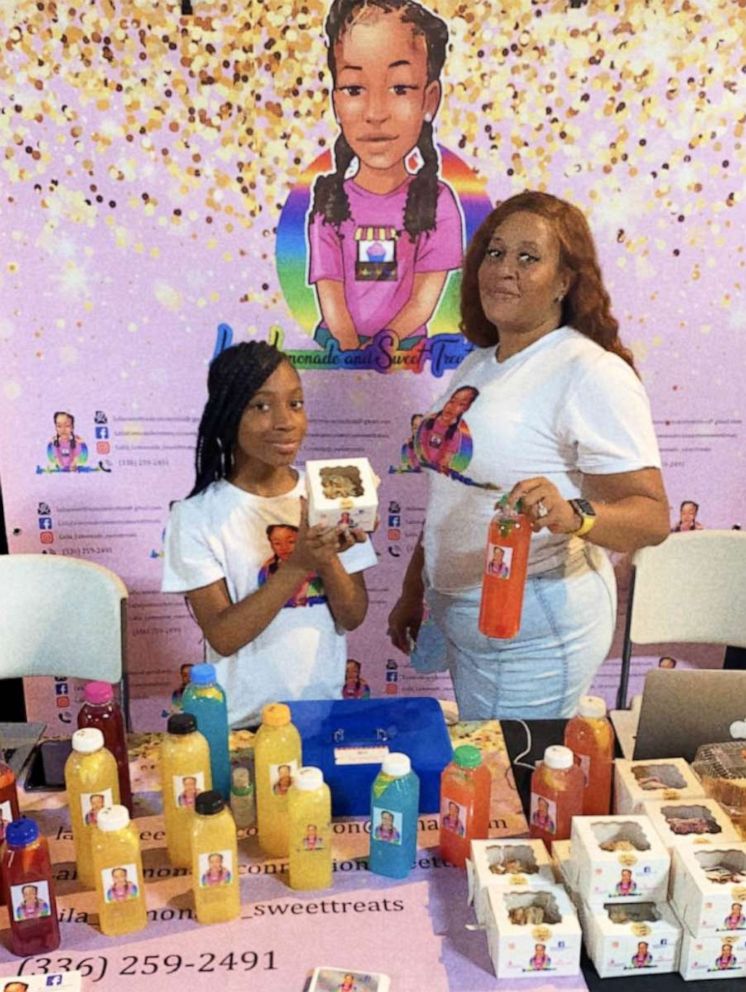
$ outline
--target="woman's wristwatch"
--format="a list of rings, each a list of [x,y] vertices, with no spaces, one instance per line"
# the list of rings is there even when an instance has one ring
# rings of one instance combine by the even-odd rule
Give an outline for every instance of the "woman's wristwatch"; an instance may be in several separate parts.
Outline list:
[[[574,512],[579,517],[581,522],[578,528],[570,532],[571,536],[583,537],[592,529],[596,522],[597,518],[596,512],[591,503],[582,498],[576,498],[568,501]]]

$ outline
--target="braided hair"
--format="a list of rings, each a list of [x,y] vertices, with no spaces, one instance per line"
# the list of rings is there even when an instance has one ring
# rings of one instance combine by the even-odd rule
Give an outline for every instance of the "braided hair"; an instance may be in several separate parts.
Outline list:
[[[53,420],[55,427],[55,434],[53,440],[53,445],[58,448],[60,447],[60,436],[56,423],[57,417],[64,416],[70,420],[71,428],[71,435],[69,443],[70,450],[76,447],[77,441],[75,433],[75,419],[73,415],[66,411],[56,411],[53,416]]]
[[[398,12],[402,22],[412,25],[414,33],[424,37],[427,45],[427,83],[439,80],[445,60],[448,38],[448,28],[444,21],[414,0],[333,0],[325,25],[327,37],[327,60],[332,79],[336,86],[336,64],[335,47],[344,34],[363,13],[375,7],[384,14]],[[404,215],[404,227],[413,242],[422,233],[435,230],[438,192],[439,162],[433,139],[433,124],[424,120],[417,145],[423,164],[408,189]],[[318,214],[328,223],[338,229],[343,222],[351,218],[349,199],[344,187],[346,173],[355,156],[345,136],[340,132],[334,146],[335,172],[320,176],[315,181],[311,218]]]
[[[208,374],[208,398],[199,424],[195,454],[195,483],[187,499],[205,490],[211,483],[229,477],[235,464],[233,454],[241,418],[248,402],[283,361],[288,361],[285,355],[275,347],[265,342],[244,342],[225,349],[211,362]]]

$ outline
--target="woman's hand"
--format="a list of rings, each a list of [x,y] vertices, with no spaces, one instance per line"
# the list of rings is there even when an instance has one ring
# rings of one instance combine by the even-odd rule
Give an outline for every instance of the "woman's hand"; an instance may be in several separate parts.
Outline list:
[[[397,602],[389,615],[387,633],[393,645],[407,655],[411,653],[422,623],[424,611],[424,601],[420,598],[402,595]]]
[[[557,534],[571,533],[579,528],[582,522],[568,501],[562,497],[555,485],[544,477],[536,477],[520,481],[514,486],[509,495],[510,504],[515,507],[516,503],[521,499],[523,509],[531,521],[533,530],[538,531],[545,527],[552,533]]]

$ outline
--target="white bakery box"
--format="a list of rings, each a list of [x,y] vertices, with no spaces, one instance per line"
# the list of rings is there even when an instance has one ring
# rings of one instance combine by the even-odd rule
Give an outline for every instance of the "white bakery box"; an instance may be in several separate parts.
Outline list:
[[[539,976],[550,978],[579,974],[582,934],[576,911],[563,887],[554,882],[534,888],[504,889],[492,887],[487,890],[487,910],[486,929],[489,951],[497,979]]]
[[[693,935],[684,927],[680,957],[679,972],[684,980],[699,980],[724,978],[746,978],[746,935],[719,937],[705,937]],[[732,988],[734,992],[743,990],[743,982]]]
[[[577,871],[577,890],[579,897],[593,907],[612,901],[661,903],[667,901],[670,866],[670,855],[647,816],[641,815],[575,816],[572,821],[571,840],[572,855]]]
[[[614,814],[644,813],[643,802],[650,800],[689,800],[705,796],[702,784],[685,760],[681,758],[637,760],[616,759],[614,763]]]
[[[684,847],[705,848],[729,842],[739,842],[741,838],[730,818],[717,801],[708,798],[699,800],[649,801],[644,803],[644,809],[660,838],[671,854],[672,858],[669,890],[673,884],[673,880],[677,867],[676,860],[673,855],[674,850]]]
[[[671,908],[666,904],[609,902],[600,907],[591,907],[586,903],[580,903],[579,912],[587,952],[601,978],[655,974],[676,972],[679,964],[679,955],[682,938],[682,927]]]
[[[468,889],[468,903],[473,903],[478,921],[484,925],[487,915],[487,901],[486,894],[489,888],[534,888],[554,881],[552,864],[543,841],[527,839],[507,840],[475,840],[471,842],[470,857],[466,862]]]
[[[553,866],[556,880],[564,885],[574,902],[577,890],[577,867],[572,855],[571,840],[559,840],[553,842],[551,850]]]
[[[670,901],[679,917],[691,933],[701,936],[746,936],[746,842],[741,841],[732,843],[710,844],[706,846],[676,848],[674,852],[675,867]]]
[[[310,460],[305,463],[309,525],[314,526],[318,524],[329,527],[346,526],[372,532],[375,528],[378,511],[377,478],[367,458],[335,458],[324,460]]]

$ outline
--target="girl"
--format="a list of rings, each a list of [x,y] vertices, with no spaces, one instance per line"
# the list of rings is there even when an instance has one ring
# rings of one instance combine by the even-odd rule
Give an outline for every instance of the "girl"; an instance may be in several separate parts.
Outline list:
[[[73,415],[65,411],[59,411],[54,413],[55,434],[49,442],[47,448],[47,457],[52,467],[51,471],[73,472],[86,463],[88,455],[87,445],[74,431],[75,421]]]
[[[355,629],[364,619],[368,601],[362,571],[375,563],[375,553],[362,532],[308,525],[303,474],[292,466],[307,429],[300,378],[283,353],[265,342],[249,342],[225,349],[209,366],[207,403],[199,426],[196,451],[196,481],[188,497],[173,506],[166,533],[162,591],[183,592],[206,639],[209,660],[216,664],[219,681],[226,689],[230,724],[257,725],[263,704],[279,699],[340,698],[347,650],[343,631]],[[260,572],[273,550],[267,532],[274,524],[297,529],[292,551],[261,581]],[[311,574],[323,588],[323,595],[308,598],[303,607],[285,609]]]
[[[342,698],[349,699],[366,699],[370,697],[370,688],[368,684],[361,676],[361,663],[354,659],[347,659],[345,675],[345,681],[342,692]]]
[[[22,895],[22,902],[16,907],[16,918],[18,921],[42,918],[50,915],[50,909],[49,904],[38,896],[38,886],[31,884],[23,886],[21,891]]]
[[[422,465],[447,475],[460,466],[464,467],[470,459],[472,450],[472,439],[468,425],[463,418],[479,394],[478,389],[469,386],[456,389],[437,413],[423,420],[414,439],[415,450]]]
[[[309,226],[309,282],[315,286],[321,317],[314,339],[323,347],[333,338],[343,350],[354,349],[381,330],[392,330],[409,345],[427,333],[426,325],[439,301],[449,271],[461,268],[463,233],[461,213],[452,190],[438,179],[438,157],[433,141],[433,122],[441,97],[440,74],[445,60],[448,32],[444,22],[414,0],[333,0],[326,23],[328,64],[333,82],[332,106],[341,131],[334,148],[336,171],[316,179]]]
[[[127,878],[128,873],[126,868],[120,867],[112,870],[112,884],[108,889],[106,895],[107,902],[122,901],[137,898],[139,891],[137,884],[131,881]]]
[[[230,884],[232,877],[230,870],[224,866],[224,858],[222,853],[211,853],[208,857],[208,870],[201,877],[201,884],[203,887],[225,885]]]

